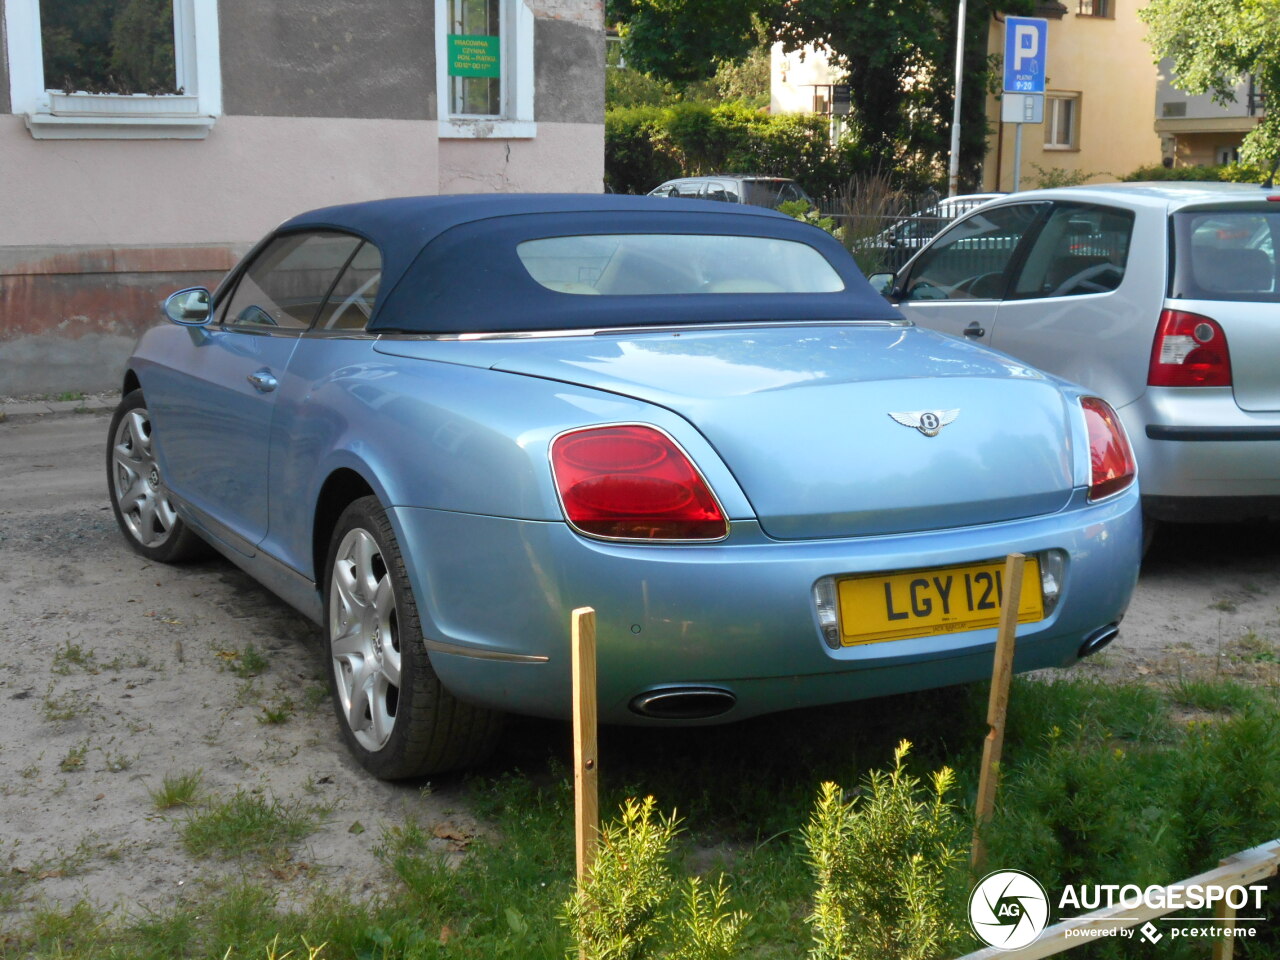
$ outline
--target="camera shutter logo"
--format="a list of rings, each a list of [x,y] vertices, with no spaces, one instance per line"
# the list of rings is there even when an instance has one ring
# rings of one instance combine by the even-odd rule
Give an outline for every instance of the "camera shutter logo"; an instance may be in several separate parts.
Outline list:
[[[987,875],[974,887],[969,900],[969,917],[971,927],[976,937],[984,943],[998,949],[1012,950],[1027,946],[1035,941],[1048,924],[1049,904],[1047,895],[1040,883],[1028,874],[1015,870],[1001,870]]]

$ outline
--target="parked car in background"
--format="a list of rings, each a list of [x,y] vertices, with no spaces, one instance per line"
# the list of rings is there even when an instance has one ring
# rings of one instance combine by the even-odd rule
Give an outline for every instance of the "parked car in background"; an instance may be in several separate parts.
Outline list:
[[[880,253],[878,261],[885,269],[894,270],[902,265],[929,240],[959,217],[975,209],[990,200],[1005,196],[999,193],[985,193],[952,196],[938,200],[899,220],[863,242],[859,248]]]
[[[1115,413],[1100,398],[985,348],[910,325],[872,290],[838,242],[818,228],[751,206],[613,196],[495,195],[384,200],[312,211],[286,222],[257,245],[213,292],[194,287],[168,298],[168,322],[146,332],[129,361],[106,452],[110,501],[128,544],[153,561],[175,561],[207,542],[324,628],[324,659],[341,732],[360,763],[381,778],[409,777],[476,762],[494,743],[503,711],[562,718],[571,712],[570,611],[590,605],[598,614],[599,716],[603,721],[669,725],[712,722],[975,680],[990,675],[1006,553],[1029,557],[1018,600],[1018,670],[1068,665],[1111,642],[1131,596],[1139,558],[1140,510],[1130,449]]]
[[[1087,387],[1113,404],[1129,430],[1140,466],[1144,509],[1150,518],[1173,521],[1208,521],[1280,516],[1280,193],[1250,185],[1170,182],[1157,184],[1118,184],[1023,192],[986,204],[939,235],[898,272],[871,278],[904,313],[919,324],[993,347]]]
[[[665,182],[650,192],[650,196],[672,197],[687,199],[699,199],[758,206],[776,209],[781,203],[801,201],[813,206],[813,201],[797,182],[789,178],[745,175],[716,175],[712,176],[679,178]]]

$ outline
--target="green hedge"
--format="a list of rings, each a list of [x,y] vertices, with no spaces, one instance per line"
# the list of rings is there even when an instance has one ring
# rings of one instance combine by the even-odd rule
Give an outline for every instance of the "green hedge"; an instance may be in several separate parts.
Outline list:
[[[1148,181],[1191,181],[1261,183],[1265,177],[1265,173],[1253,167],[1242,164],[1186,166],[1168,168],[1161,165],[1154,165],[1141,167],[1120,178],[1125,182]]]
[[[688,102],[663,107],[651,106],[612,109],[606,112],[605,127],[606,147],[605,180],[613,192],[644,194],[671,177],[727,173],[744,173],[793,177],[814,197],[833,196],[853,175],[868,168],[867,156],[855,139],[847,138],[833,147],[829,142],[827,120],[817,115],[769,115],[735,103],[715,104]]]

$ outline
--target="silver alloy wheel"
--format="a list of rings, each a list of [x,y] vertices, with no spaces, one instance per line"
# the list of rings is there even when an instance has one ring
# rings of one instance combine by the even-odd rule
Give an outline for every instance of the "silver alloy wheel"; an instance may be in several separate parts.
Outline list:
[[[130,533],[141,546],[154,548],[162,546],[170,537],[178,518],[156,463],[150,419],[146,408],[139,407],[127,412],[120,421],[113,439],[112,462],[113,491],[123,521]]]
[[[343,537],[334,557],[329,595],[329,631],[332,666],[343,715],[358,743],[373,753],[385,746],[394,728],[401,684],[401,654],[395,601],[390,572],[373,535],[361,528],[354,528]]]

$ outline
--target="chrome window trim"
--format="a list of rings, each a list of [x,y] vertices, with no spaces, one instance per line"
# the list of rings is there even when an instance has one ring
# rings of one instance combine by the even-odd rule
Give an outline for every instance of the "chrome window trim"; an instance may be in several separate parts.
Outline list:
[[[380,333],[378,338],[390,341],[441,341],[508,340],[642,334],[640,333],[739,330],[746,329],[833,326],[908,327],[915,325],[913,321],[903,320],[811,320],[789,321],[750,321],[711,323],[676,324],[527,331],[504,331],[461,333]]]

